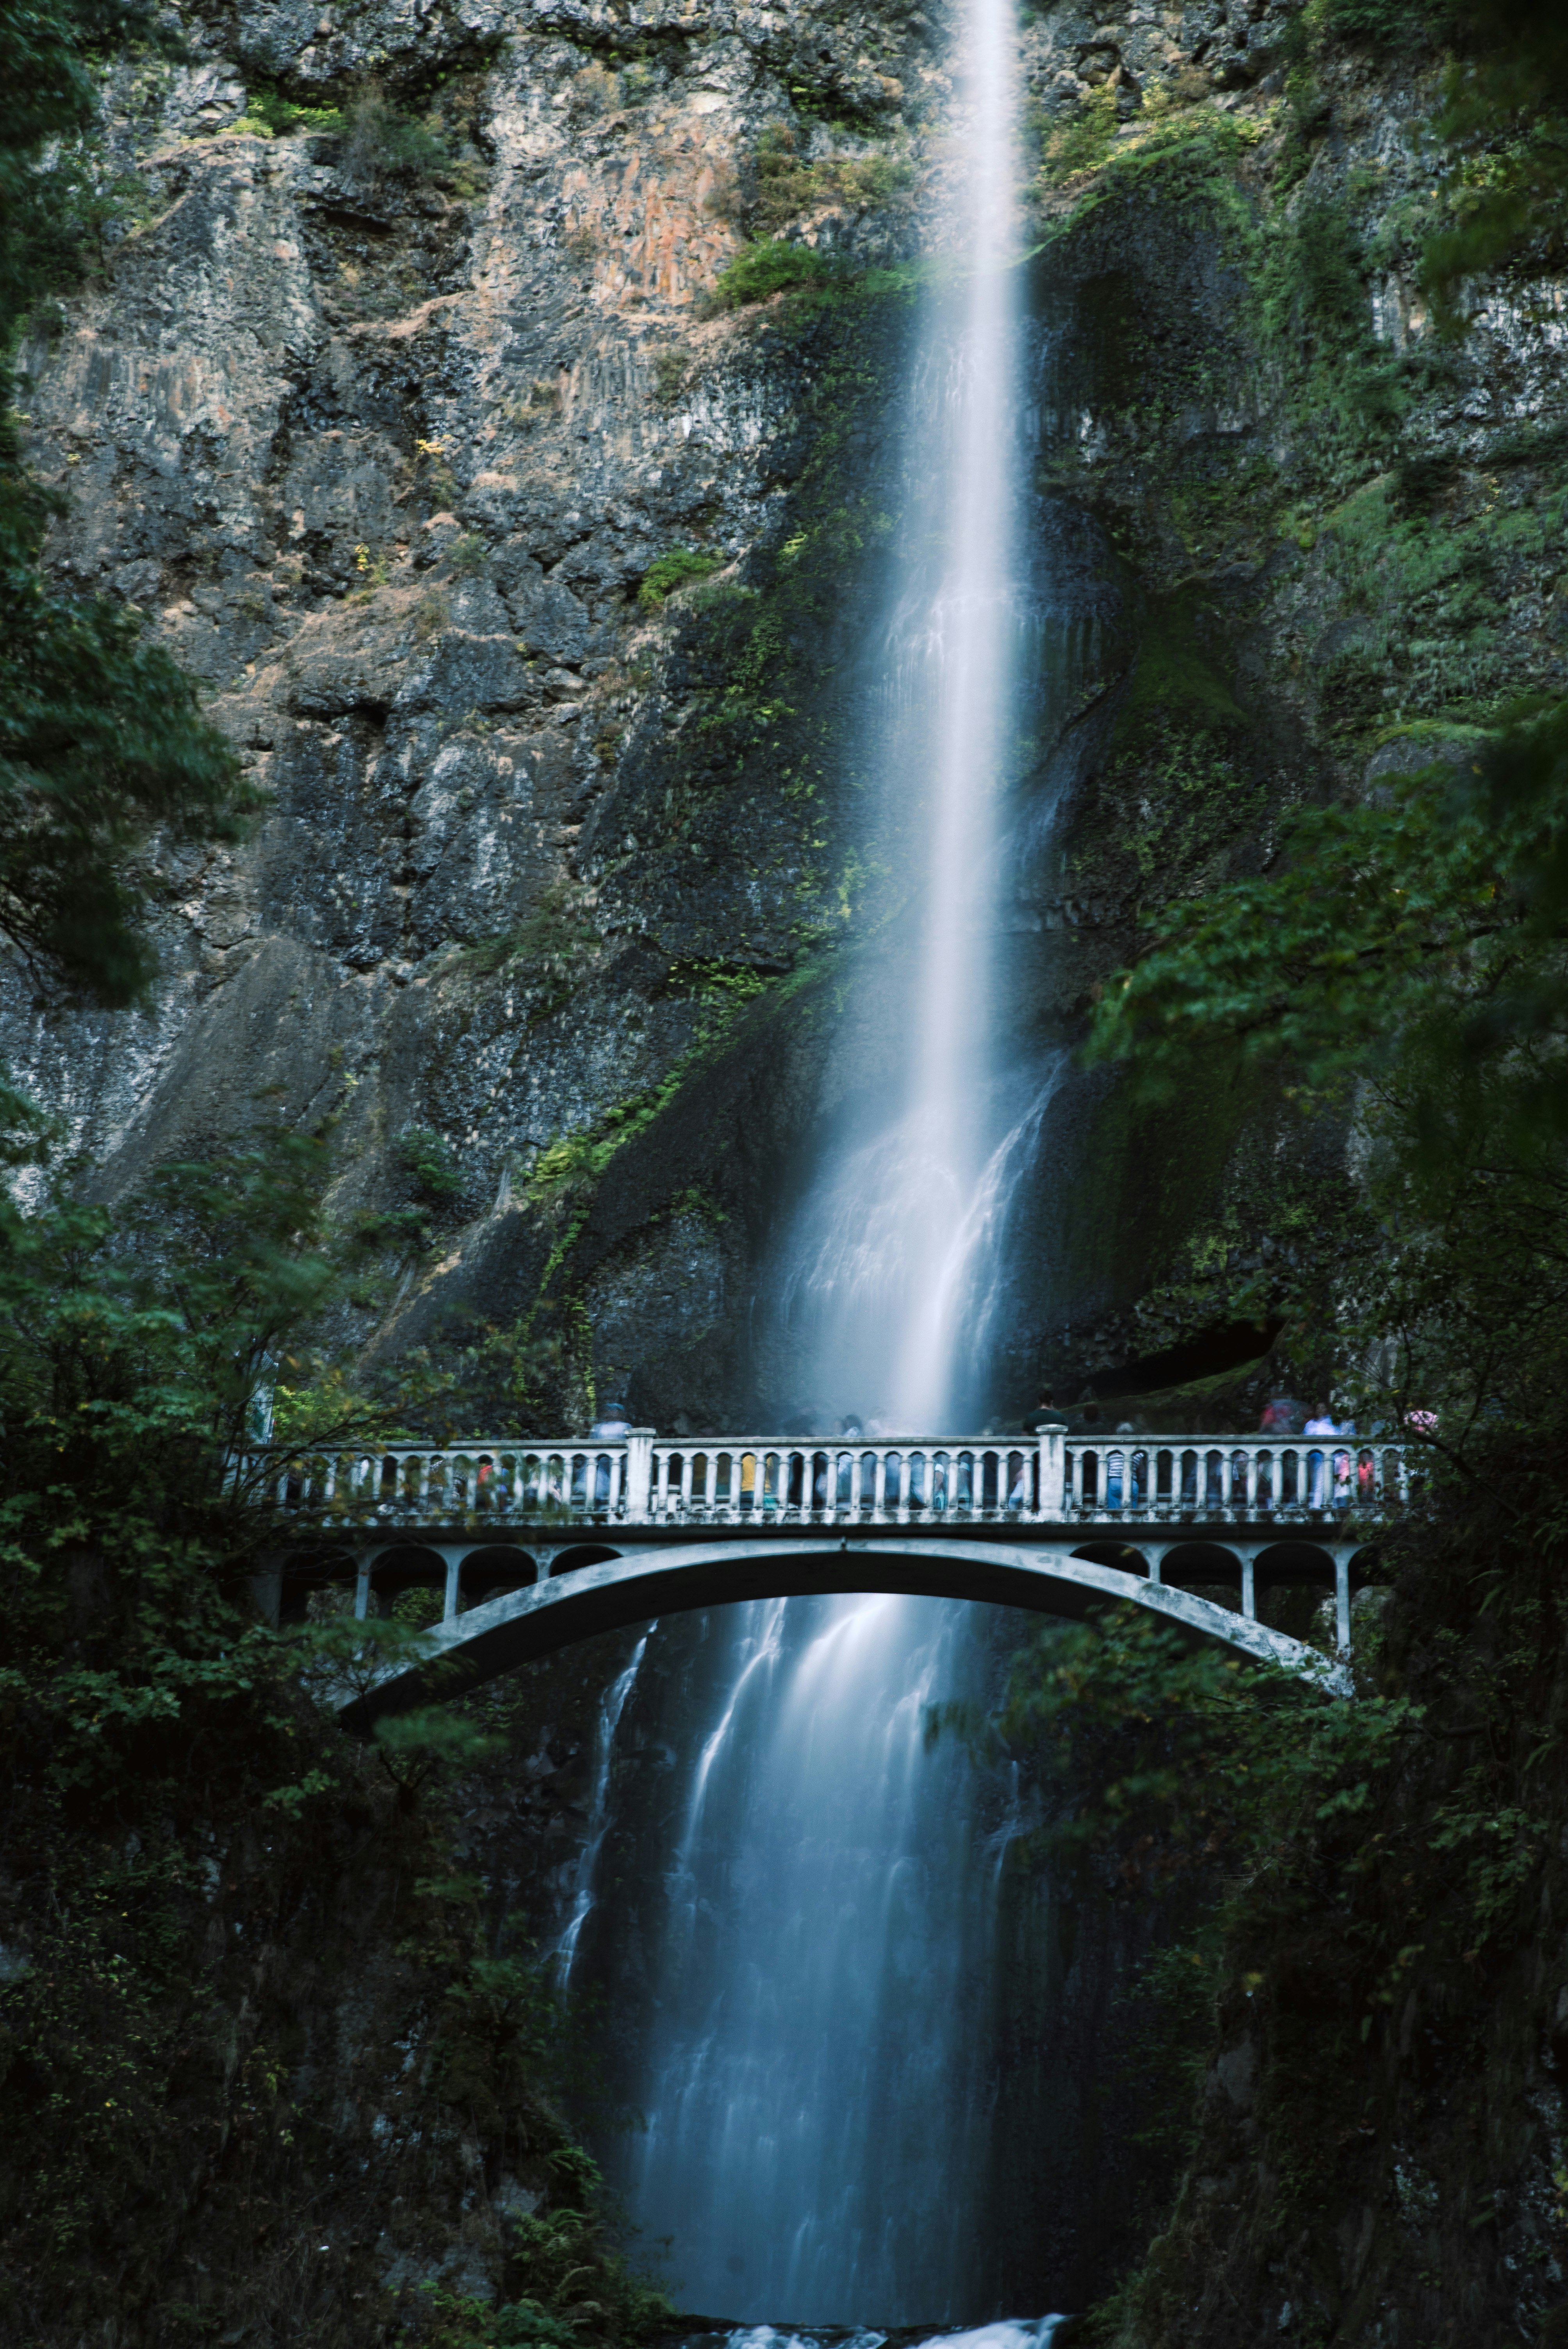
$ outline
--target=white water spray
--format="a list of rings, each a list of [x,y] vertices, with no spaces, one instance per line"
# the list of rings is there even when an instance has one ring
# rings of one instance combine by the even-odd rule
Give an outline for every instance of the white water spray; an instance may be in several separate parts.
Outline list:
[[[930,1274],[947,1261],[952,1202],[972,1199],[984,1146],[975,1102],[988,1077],[987,884],[994,884],[995,828],[1013,639],[1012,483],[1017,369],[1015,273],[1007,266],[1016,182],[1013,124],[1013,27],[1010,0],[970,0],[965,37],[967,128],[963,222],[964,316],[956,351],[944,531],[946,571],[911,648],[925,671],[934,705],[924,925],[914,1026],[913,1093],[910,1119],[939,1178],[905,1197],[921,1230],[906,1254],[921,1268],[906,1298],[890,1392],[894,1418],[909,1432],[942,1428],[953,1406],[953,1300],[959,1284]]]
[[[610,1777],[615,1732],[635,1682],[651,1637],[658,1628],[655,1620],[639,1640],[629,1662],[601,1700],[595,1733],[593,1791],[587,1832],[577,1869],[572,1912],[555,1945],[553,1959],[556,1979],[562,1988],[568,1986],[583,1927],[593,1906],[597,1866],[610,1822]]]

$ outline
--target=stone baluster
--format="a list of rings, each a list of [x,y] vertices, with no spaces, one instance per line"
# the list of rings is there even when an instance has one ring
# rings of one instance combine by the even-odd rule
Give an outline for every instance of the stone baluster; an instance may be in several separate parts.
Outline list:
[[[873,1519],[877,1522],[885,1521],[887,1454],[885,1449],[879,1446],[875,1454]]]
[[[678,1487],[678,1513],[683,1519],[690,1516],[693,1505],[693,1486],[696,1454],[687,1451],[681,1457]],[[705,1481],[705,1501],[709,1497],[707,1485]],[[710,1463],[708,1475],[714,1475]]]
[[[1083,1447],[1076,1446],[1070,1454],[1071,1491],[1071,1510],[1074,1515],[1079,1514],[1084,1506],[1083,1494],[1085,1453]]]

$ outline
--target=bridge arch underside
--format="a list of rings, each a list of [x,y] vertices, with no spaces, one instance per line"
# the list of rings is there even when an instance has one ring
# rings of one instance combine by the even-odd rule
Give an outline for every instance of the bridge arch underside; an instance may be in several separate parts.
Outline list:
[[[377,1717],[459,1695],[513,1669],[594,1635],[676,1613],[769,1598],[869,1592],[959,1599],[1078,1620],[1100,1605],[1129,1600],[1161,1616],[1190,1642],[1217,1644],[1343,1691],[1348,1684],[1317,1650],[1191,1591],[1084,1555],[1084,1546],[882,1540],[787,1542],[775,1539],[668,1547],[613,1558],[500,1594],[431,1630],[421,1660],[389,1672],[375,1690],[344,1706],[344,1725],[365,1734]],[[1331,1581],[1334,1562],[1321,1552]],[[1205,1582],[1216,1578],[1206,1558]]]
[[[507,1542],[480,1545],[471,1540],[436,1544],[412,1539],[380,1547],[370,1556],[332,1548],[296,1554],[284,1559],[279,1577],[277,1619],[284,1623],[306,1619],[315,1594],[355,1587],[356,1612],[384,1617],[409,1591],[426,1591],[440,1599],[444,1609],[459,1595],[469,1606],[486,1603],[499,1595],[534,1583],[539,1570],[532,1552]],[[609,1554],[596,1547],[591,1554],[596,1559]]]
[[[1242,1550],[1209,1535],[1196,1539],[1146,1544],[1123,1538],[1082,1541],[1074,1546],[1074,1556],[1145,1576],[1156,1566],[1158,1581],[1179,1588],[1241,1587],[1249,1565],[1256,1588],[1299,1587],[1332,1589],[1336,1582],[1336,1557],[1345,1554],[1310,1538],[1288,1538],[1263,1546],[1250,1543]],[[1375,1553],[1365,1546],[1349,1552],[1349,1570],[1353,1584],[1365,1582]]]

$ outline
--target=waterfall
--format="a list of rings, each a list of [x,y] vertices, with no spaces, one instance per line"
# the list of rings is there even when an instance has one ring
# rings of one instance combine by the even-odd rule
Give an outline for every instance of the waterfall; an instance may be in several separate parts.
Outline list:
[[[962,19],[959,167],[952,194],[953,238],[928,303],[904,422],[905,506],[898,574],[873,700],[882,775],[882,828],[912,877],[902,1094],[882,1127],[830,1154],[798,1212],[779,1287],[783,1313],[804,1328],[810,1398],[822,1420],[851,1411],[896,1434],[944,1433],[985,1404],[987,1362],[975,1324],[1002,1266],[1011,1197],[1026,1174],[1059,1064],[1035,1071],[1020,1105],[1016,1073],[994,1069],[992,937],[1002,888],[1000,814],[1014,753],[1010,720],[1016,673],[1039,639],[1037,600],[1019,569],[1016,517],[1022,406],[1015,243],[1014,41],[1011,0],[970,0]]]
[[[1008,652],[1017,618],[1012,569],[1011,502],[1017,389],[1015,274],[1007,265],[1016,172],[1012,134],[1013,24],[1010,0],[972,0],[965,20],[967,114],[960,257],[963,313],[945,415],[929,419],[920,440],[936,437],[932,477],[944,484],[941,572],[934,596],[915,594],[896,620],[902,698],[930,706],[932,765],[923,816],[928,852],[913,1035],[911,1163],[903,1179],[904,1293],[891,1372],[892,1414],[906,1431],[936,1431],[953,1410],[954,1305],[963,1290],[946,1236],[965,1226],[979,1174],[977,1099],[989,1075],[986,926],[1008,684]]]
[[[640,2090],[646,2127],[616,2152],[616,2179],[647,2237],[671,2240],[670,2273],[683,2306],[807,2323],[948,2321],[985,2302],[980,2216],[992,2096],[987,2071],[975,2069],[995,1974],[992,1905],[985,1894],[997,1855],[975,1839],[968,1757],[954,1744],[924,1751],[925,1708],[961,1691],[971,1670],[962,1609],[939,1601],[874,1598],[756,1603],[731,1618],[730,1691],[692,1775],[682,1831],[670,1863]]]
[[[615,1733],[650,1641],[658,1626],[655,1620],[639,1640],[629,1662],[601,1700],[595,1728],[593,1786],[586,1835],[578,1864],[572,1911],[555,1944],[553,1958],[555,1979],[562,1989],[569,1985],[584,1924],[593,1907],[598,1863],[610,1823],[610,1783]]]
[[[613,2176],[646,2237],[668,2240],[668,2275],[681,2304],[750,2323],[836,2324],[943,2324],[999,2313],[988,2269],[985,2209],[995,2103],[995,1928],[1000,1844],[982,1828],[977,1772],[955,1741],[927,1750],[923,1717],[934,1700],[982,1693],[985,1655],[969,1609],[934,1600],[866,1597],[755,1603],[709,1619],[709,1723],[663,1816],[662,1879],[639,1890],[634,1949],[608,1986],[639,2009],[626,2087],[646,2127],[606,2151]],[[1031,1167],[1063,1064],[1057,1059],[1019,1076],[993,1066],[993,955],[1013,677],[1036,617],[1014,570],[1018,386],[1016,273],[1008,264],[1016,183],[1011,0],[965,0],[955,63],[960,103],[945,272],[933,289],[909,397],[904,549],[880,657],[884,816],[911,874],[905,1080],[882,1129],[847,1140],[806,1198],[781,1285],[786,1309],[810,1323],[818,1401],[881,1416],[892,1432],[947,1433],[983,1393],[1013,1203]],[[991,2344],[1048,2340],[1044,2320],[979,2335]]]

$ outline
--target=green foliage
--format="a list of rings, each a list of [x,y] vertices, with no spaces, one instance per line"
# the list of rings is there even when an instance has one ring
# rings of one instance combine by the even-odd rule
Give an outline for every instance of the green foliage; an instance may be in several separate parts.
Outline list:
[[[690,374],[690,363],[687,354],[677,346],[662,346],[653,352],[654,386],[655,396],[661,405],[673,406],[686,387]]]
[[[822,288],[830,284],[837,274],[828,258],[814,249],[777,238],[747,245],[720,272],[711,296],[713,306],[721,312],[767,301],[778,294]]]
[[[350,176],[372,186],[386,178],[417,179],[432,176],[449,166],[451,160],[446,142],[429,123],[404,115],[391,103],[379,85],[372,81],[344,109],[344,167]]]
[[[1073,1628],[1047,1627],[1021,1654],[988,1736],[1008,1753],[1043,1753],[1079,1792],[1072,1813],[1039,1831],[1037,1839],[1057,1849],[1086,1845],[1114,1857],[1123,1884],[1152,1893],[1195,1871],[1245,1866],[1286,1813],[1338,1803],[1388,1763],[1421,1717],[1406,1701],[1367,1695],[1354,1704],[1270,1665],[1251,1665],[1215,1648],[1189,1649],[1173,1630],[1140,1609],[1127,1607]]]
[[[200,713],[194,688],[162,652],[139,645],[137,617],[104,598],[51,594],[37,570],[44,529],[58,506],[19,470],[14,423],[0,423],[0,929],[50,974],[110,1005],[136,1000],[156,968],[143,921],[149,885],[126,862],[155,830],[172,839],[233,839],[242,802],[232,752]],[[88,49],[147,28],[147,10],[48,2],[39,6],[0,6],[0,351],[9,352],[23,316],[38,296],[76,282],[89,259],[94,214],[77,145],[97,119]],[[10,357],[0,360],[0,408],[9,407],[15,381]]]
[[[275,87],[261,86],[247,90],[246,116],[272,136],[284,136],[294,132],[338,133],[344,127],[345,118],[341,108],[300,105],[284,96]]]
[[[1258,125],[1217,113],[1209,106],[1147,106],[1122,135],[1115,135],[1114,92],[1096,91],[1076,116],[1049,134],[1038,186],[1049,195],[1060,181],[1093,174],[1069,208],[1048,217],[1044,242],[1050,243],[1079,228],[1099,205],[1154,200],[1184,210],[1201,209],[1228,231],[1250,217],[1235,184],[1236,167],[1263,134]],[[1052,157],[1052,142],[1059,136],[1064,143]]]
[[[1426,238],[1420,281],[1440,326],[1453,333],[1464,325],[1466,282],[1513,266],[1542,270],[1559,265],[1568,234],[1568,28],[1560,11],[1528,0],[1315,0],[1308,17],[1318,36],[1394,52],[1447,47],[1450,52],[1442,106],[1433,127],[1448,158],[1439,194],[1439,217]]]
[[[213,1498],[209,1481],[222,1455],[254,1437],[257,1407],[294,1333],[327,1301],[335,1273],[320,1245],[319,1190],[326,1170],[324,1143],[284,1133],[209,1163],[168,1164],[143,1193],[118,1210],[83,1203],[68,1195],[26,1215],[0,1203],[0,1497],[15,1527],[51,1526],[59,1478],[77,1495],[70,1519],[80,1540],[109,1539],[129,1493],[140,1494],[150,1522],[170,1506],[170,1486],[189,1483],[198,1513]]]
[[[1273,1794],[1254,1809],[1264,1826],[1249,1848],[1221,1841],[1209,1922],[1184,1941],[1212,1987],[1190,2022],[1194,2047],[1244,2049],[1253,2072],[1246,2120],[1261,2180],[1243,2227],[1217,2234],[1200,2189],[1233,2121],[1212,2092],[1190,2106],[1196,2144],[1186,2184],[1144,2264],[1099,2317],[1094,2336],[1130,2348],[1177,2334],[1215,2274],[1233,2302],[1249,2291],[1248,2261],[1260,2261],[1276,2302],[1283,2275],[1346,2189],[1390,2168],[1387,2115],[1398,2112],[1400,2216],[1429,2222],[1438,2202],[1415,2164],[1440,2160],[1448,2191],[1488,2213],[1514,2172],[1494,2133],[1525,2108],[1529,2075],[1513,2045],[1549,2027],[1554,1987],[1534,1992],[1537,1946],[1568,1799],[1557,1749],[1568,1628],[1562,1595],[1563,1381],[1552,1390],[1539,1390],[1529,1428],[1493,1419],[1462,1474],[1439,1472],[1384,1556],[1391,1586],[1375,1633],[1363,1619],[1357,1703],[1342,1706],[1341,1747],[1320,1747],[1309,1708],[1299,1762],[1282,1756],[1280,1731],[1263,1708],[1207,1753],[1200,1735],[1169,1723],[1192,1763],[1196,1805],[1234,1812],[1235,1788],[1258,1772]],[[1150,1844],[1137,1843],[1137,1802],[1113,1823],[1121,1850],[1160,1864],[1164,1691],[1153,1688],[1150,1721],[1130,1725],[1156,1765]],[[1101,1691],[1090,1661],[1085,1754],[1118,1701],[1112,1686]],[[1427,2057],[1441,2064],[1444,2118],[1420,2110]],[[1365,2168],[1345,2177],[1352,2133],[1365,2137]],[[1418,2017],[1427,2056],[1409,2044]],[[1371,1701],[1370,1739],[1358,1720]]]
[[[1088,93],[1070,115],[1055,120],[1046,135],[1040,177],[1043,186],[1051,187],[1064,183],[1083,172],[1097,170],[1109,157],[1118,127],[1116,88],[1108,83]]]
[[[0,479],[0,927],[30,957],[104,1003],[121,1005],[137,1000],[157,968],[144,926],[145,884],[127,874],[127,860],[155,827],[170,839],[234,839],[242,805],[236,761],[225,740],[200,714],[196,688],[162,650],[141,645],[137,616],[100,597],[66,597],[48,592],[36,567],[45,502],[15,479]]]
[[[0,1992],[0,2329],[29,2341],[67,2340],[133,2314],[150,2338],[182,2338],[188,2311],[169,2248],[199,2206],[206,2312],[254,2303],[268,2271],[246,2214],[263,2193],[285,2240],[308,2223],[314,2254],[341,2119],[313,2109],[297,2018],[300,1967],[330,2009],[345,1910],[355,1917],[356,2029],[388,1987],[406,2002],[388,2034],[424,2051],[418,2081],[379,2090],[413,2142],[475,2134],[511,2170],[563,2147],[548,2099],[581,2084],[576,2044],[537,1966],[489,1947],[476,1879],[455,1874],[449,1802],[495,1751],[490,1711],[457,1703],[387,1723],[373,1745],[357,1747],[334,1723],[337,1705],[424,1643],[405,1609],[361,1624],[323,1592],[309,1621],[278,1635],[255,1619],[247,1578],[280,1535],[264,1494],[290,1444],[375,1443],[387,1423],[328,1377],[304,1384],[313,1330],[340,1280],[320,1208],[327,1144],[284,1134],[161,1173],[145,1194],[112,1209],[62,1193],[24,1216],[0,1203],[0,1759],[8,1795],[0,1828],[0,1941],[25,1953]],[[541,2220],[557,2233],[514,2261],[513,2335],[540,2344],[608,2339],[596,2308],[635,2320],[643,2292],[574,2189],[569,2162]],[[549,2255],[558,2235],[581,2251],[573,2275]],[[262,1436],[271,1395],[281,1424],[269,1453]],[[286,2058],[264,2036],[260,2017],[293,2044]],[[266,1474],[234,1473],[247,1445]],[[361,1870],[344,1902],[347,1856]]]
[[[758,226],[775,232],[810,210],[834,203],[857,208],[888,205],[905,193],[913,181],[913,166],[905,157],[882,152],[861,157],[832,154],[809,162],[799,153],[796,133],[789,125],[774,124],[765,130],[758,143],[755,160],[757,191],[751,213]]]
[[[599,2167],[581,2148],[567,2144],[550,2155],[551,2207],[512,2220],[508,2263],[508,2298],[499,2307],[433,2284],[425,2286],[436,2323],[435,2349],[583,2349],[590,2343],[626,2344],[630,2349],[671,2329],[675,2309],[665,2292],[639,2274],[614,2243],[603,2209],[603,2190]],[[542,2060],[559,2017],[547,2001],[540,2004],[537,1977],[503,1962],[472,1969],[474,1996],[496,2001],[509,2013],[535,2017],[541,2039],[535,2061]]]
[[[1460,777],[1447,762],[1391,781],[1367,802],[1301,812],[1287,828],[1288,863],[1275,877],[1238,884],[1162,914],[1150,951],[1107,993],[1097,1015],[1095,1050],[1102,1056],[1133,1056],[1156,1087],[1167,1082],[1184,1042],[1224,1040],[1247,1064],[1287,1065],[1317,1090],[1356,1074],[1413,1067],[1423,1042],[1450,1041],[1473,1059],[1502,1041],[1511,1055],[1498,1075],[1525,1111],[1551,1113],[1559,1092],[1558,1040],[1568,1006],[1556,968],[1568,876],[1561,839],[1568,810],[1568,710],[1520,721],[1478,750]],[[1412,740],[1411,766],[1423,770],[1420,738]],[[1526,1037],[1530,1056],[1512,1057],[1511,1047]]]
[[[563,878],[549,884],[533,913],[511,931],[464,951],[467,967],[489,976],[514,963],[523,966],[528,984],[538,988],[540,999],[530,1012],[531,1021],[544,1018],[589,976],[603,954],[604,940],[595,921],[593,894],[583,885]]]
[[[646,611],[657,611],[675,590],[706,577],[724,566],[725,556],[708,550],[678,547],[655,559],[645,573],[638,591],[638,605]]]
[[[79,143],[97,121],[98,104],[92,54],[154,33],[154,11],[139,0],[6,0],[0,6],[0,348],[8,347],[12,330],[39,295],[75,284],[92,255],[95,231],[107,215]]]
[[[1461,17],[1461,0],[1309,0],[1308,21],[1313,29],[1337,40],[1396,56],[1442,47],[1453,35]]]
[[[397,1156],[420,1196],[433,1203],[447,1201],[462,1192],[465,1178],[449,1140],[434,1129],[416,1124],[405,1128],[397,1143]]]

